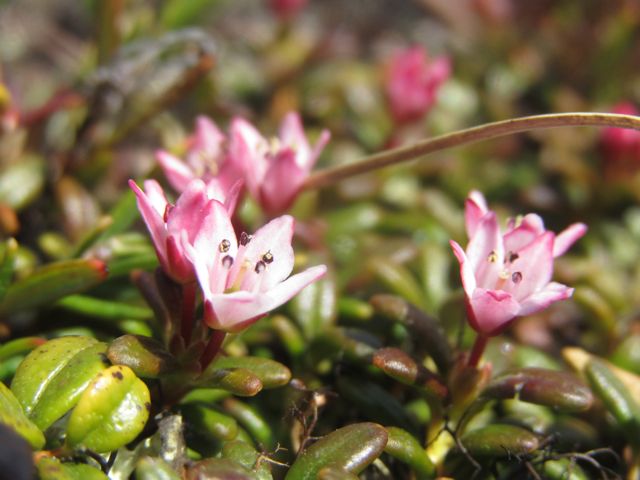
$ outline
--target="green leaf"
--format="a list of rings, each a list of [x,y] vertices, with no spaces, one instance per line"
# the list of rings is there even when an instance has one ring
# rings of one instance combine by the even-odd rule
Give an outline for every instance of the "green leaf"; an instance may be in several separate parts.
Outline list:
[[[388,437],[388,441],[384,451],[395,458],[407,464],[418,474],[420,479],[431,478],[435,477],[435,466],[427,455],[423,447],[414,436],[406,431],[396,427],[387,427]]]
[[[222,404],[224,411],[235,418],[242,426],[248,430],[252,437],[265,447],[271,447],[275,444],[274,437],[268,422],[263,418],[258,410],[251,406],[232,397],[224,400]]]
[[[258,376],[248,370],[241,368],[229,368],[225,369],[218,369],[210,371],[207,374],[200,377],[195,381],[195,386],[209,388],[222,389],[240,396],[254,396],[262,390],[263,385]]]
[[[34,449],[41,449],[45,443],[45,437],[38,427],[27,418],[18,400],[4,383],[0,382],[0,422],[10,427],[27,440]]]
[[[511,425],[505,425],[493,424],[477,429],[464,434],[460,439],[462,443],[472,457],[505,457],[521,455],[530,453],[536,450],[539,445],[539,440],[537,436],[531,432],[523,428]]]
[[[359,423],[343,427],[323,437],[303,452],[293,464],[286,475],[284,480],[315,480],[318,473],[322,468],[331,466],[338,469],[342,469],[350,473],[357,474],[377,458],[383,451],[387,443],[388,433],[382,426],[374,423]]]
[[[236,462],[226,459],[209,458],[196,463],[187,470],[186,480],[216,479],[225,480],[256,480],[253,472]]]
[[[17,311],[34,309],[42,305],[50,303],[72,293],[77,293],[88,289],[102,282],[107,276],[107,270],[104,262],[94,259],[65,261],[52,263],[39,268],[26,277],[19,280],[11,285],[8,289],[5,297],[0,305],[0,314],[9,314]]]
[[[210,439],[221,440],[233,440],[238,435],[238,425],[236,420],[229,416],[205,405],[201,404],[190,404],[182,406],[181,411],[187,423],[193,430],[202,434]]]
[[[51,340],[32,351],[23,361],[16,372],[11,385],[11,389],[22,405],[28,416],[32,416],[35,409],[49,385],[56,377],[72,360],[78,353],[99,343],[94,338],[81,336],[68,336]]]
[[[100,299],[83,295],[69,295],[57,301],[56,306],[78,313],[99,318],[119,320],[123,318],[145,320],[153,317],[153,312],[147,307],[136,306],[123,303]]]
[[[305,288],[292,299],[289,304],[290,311],[303,332],[304,336],[308,339],[314,338],[335,323],[337,307],[336,306],[336,287],[334,279],[331,275],[326,275],[321,279],[312,283]]]
[[[135,375],[132,370],[125,366],[118,365],[106,369],[97,375],[81,396],[70,416],[67,428],[67,444],[71,447],[82,446],[98,452],[106,452],[114,450],[133,440],[143,429],[149,417],[150,405],[150,395],[147,386],[139,379]]]
[[[172,470],[170,466],[160,458],[147,457],[140,458],[136,465],[135,476],[136,480],[180,480],[180,476],[176,472]]]
[[[593,402],[593,396],[591,390],[585,385],[573,374],[566,372],[536,368],[523,368],[506,373],[492,380],[482,393],[484,397],[495,399],[517,398],[522,401],[543,405],[567,412],[578,412],[588,410]]]
[[[39,157],[29,156],[3,170],[0,174],[0,202],[5,203],[16,210],[20,210],[25,207],[38,196],[44,184],[44,176],[45,170],[43,160]]]
[[[383,285],[398,295],[402,296],[408,301],[422,308],[425,307],[424,293],[410,270],[405,266],[395,262],[385,257],[378,256],[372,258],[368,261],[367,265],[370,270]]]
[[[222,457],[238,463],[248,469],[253,470],[256,480],[271,480],[272,477],[268,461],[262,460],[262,456],[253,446],[246,442],[239,440],[225,442],[221,453]]]
[[[83,464],[61,463],[56,457],[43,457],[37,462],[37,467],[40,480],[108,480],[108,477],[101,471],[96,468]]]
[[[0,301],[3,299],[11,283],[14,271],[15,260],[18,249],[18,245],[15,239],[10,238],[1,245],[0,249],[1,253],[0,266]]]
[[[249,371],[257,377],[261,382],[264,388],[273,388],[287,385],[291,378],[291,372],[287,367],[280,363],[269,359],[257,357],[218,357],[207,369],[203,375],[206,376],[211,371],[222,369],[244,369]]]
[[[41,337],[23,337],[8,342],[0,346],[0,362],[17,355],[21,355],[29,352],[35,348],[46,343],[47,340]]]
[[[115,365],[125,365],[132,369],[137,376],[149,378],[155,378],[174,371],[177,367],[177,361],[164,347],[160,342],[148,337],[132,335],[124,335],[112,341],[108,348],[107,355],[110,361]]]

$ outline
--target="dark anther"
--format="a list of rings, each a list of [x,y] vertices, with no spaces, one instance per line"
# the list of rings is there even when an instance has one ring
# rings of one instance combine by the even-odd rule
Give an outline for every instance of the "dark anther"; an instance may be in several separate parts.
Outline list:
[[[514,272],[511,277],[513,283],[517,284],[522,281],[523,276],[521,272],[517,271],[519,272]]]
[[[258,261],[255,266],[255,269],[254,269],[256,273],[261,273],[266,267],[266,266],[265,262],[261,261]]]
[[[230,240],[224,239],[220,242],[219,246],[219,250],[221,253],[225,253],[229,251],[231,244]]]
[[[274,258],[272,253],[269,251],[262,256],[262,260],[265,264],[269,264],[273,262]]]
[[[247,232],[242,232],[240,236],[240,245],[245,246],[250,242],[253,236],[246,233]]]
[[[231,255],[227,255],[223,257],[221,261],[223,266],[227,268],[229,268],[233,265],[234,261],[233,257],[229,256]]]
[[[508,262],[511,263],[512,263],[519,258],[519,255],[517,253],[510,251],[509,250],[508,257]]]

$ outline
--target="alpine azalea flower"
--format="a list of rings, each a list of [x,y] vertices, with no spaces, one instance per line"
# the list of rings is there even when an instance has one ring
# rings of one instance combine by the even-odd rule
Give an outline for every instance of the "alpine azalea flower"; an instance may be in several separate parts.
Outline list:
[[[451,68],[449,59],[445,57],[438,57],[430,62],[426,50],[420,46],[415,46],[398,53],[393,57],[389,66],[386,84],[386,91],[391,111],[397,122],[409,122],[421,119],[435,102],[438,90],[450,75]]]
[[[278,137],[268,141],[246,120],[239,118],[234,119],[231,123],[229,153],[243,168],[245,182],[250,193],[261,205],[266,212],[272,215],[284,212],[294,201],[304,181],[309,174],[318,157],[330,138],[329,130],[324,130],[315,145],[311,147],[305,135],[300,117],[297,113],[290,112],[283,119]]]
[[[456,241],[449,241],[459,262],[462,280],[465,293],[470,324],[480,335],[487,336],[497,335],[515,317],[536,313],[555,302],[572,296],[573,288],[551,281],[554,259],[567,251],[571,245],[586,233],[587,226],[580,223],[573,224],[558,235],[545,229],[542,219],[537,214],[528,214],[521,218],[509,221],[506,232],[501,233],[495,213],[489,210],[484,198],[480,192],[475,191],[470,193],[465,206],[465,220],[469,243],[465,251]]]
[[[155,180],[148,180],[144,182],[145,191],[141,190],[135,182],[130,179],[129,184],[136,195],[138,208],[146,224],[151,236],[154,247],[163,270],[178,283],[188,283],[195,280],[195,273],[192,263],[187,254],[186,245],[194,242],[198,233],[205,224],[214,206],[221,205],[218,200],[210,199],[207,194],[207,188],[203,181],[199,180],[192,181],[178,199],[175,206],[169,204],[161,187]]]
[[[213,329],[234,332],[242,330],[275,308],[283,304],[309,284],[325,274],[327,268],[321,264],[289,277],[294,265],[294,255],[291,243],[294,225],[293,218],[286,215],[272,220],[252,235],[243,233],[237,238],[226,209],[218,202],[213,201],[211,213],[207,217],[193,245],[188,248],[203,293],[205,321]]]
[[[239,168],[235,165],[233,158],[226,155],[223,148],[225,137],[212,120],[204,116],[198,116],[196,122],[194,134],[187,139],[186,151],[182,160],[166,151],[160,149],[156,153],[156,157],[170,185],[179,193],[185,191],[192,180],[201,178],[206,184],[210,198],[224,199],[235,186],[241,175]]]

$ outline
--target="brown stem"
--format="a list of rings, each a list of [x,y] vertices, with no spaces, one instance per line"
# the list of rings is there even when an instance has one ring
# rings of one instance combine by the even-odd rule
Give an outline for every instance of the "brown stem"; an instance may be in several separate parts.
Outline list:
[[[478,334],[476,338],[470,355],[468,361],[468,365],[473,367],[477,367],[480,359],[485,349],[489,339],[486,335]]]
[[[226,332],[219,330],[212,330],[211,335],[203,353],[200,360],[202,371],[204,371],[215,357],[219,351],[221,347],[226,334]]]
[[[342,179],[361,174],[394,164],[413,160],[433,152],[480,141],[537,129],[576,126],[605,126],[640,130],[640,117],[628,115],[605,113],[573,112],[571,113],[549,114],[523,117],[490,123],[462,130],[421,141],[412,145],[392,149],[375,154],[357,162],[321,170],[310,175],[303,185],[303,189],[313,189],[331,185]]]
[[[196,286],[196,282],[192,282],[183,285],[182,288],[183,291],[181,321],[181,334],[184,340],[185,347],[190,344],[195,314]]]

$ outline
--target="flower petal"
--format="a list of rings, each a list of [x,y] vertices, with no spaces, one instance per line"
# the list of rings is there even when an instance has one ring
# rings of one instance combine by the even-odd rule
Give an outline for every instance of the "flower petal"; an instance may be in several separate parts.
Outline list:
[[[544,225],[542,218],[535,214],[527,214],[517,222],[514,219],[510,220],[507,231],[504,236],[505,251],[516,253],[527,246],[546,231]]]
[[[460,265],[460,273],[464,289],[467,296],[470,297],[476,288],[476,281],[474,272],[463,249],[457,242],[450,240],[450,244],[456,257]]]
[[[319,265],[292,276],[265,292],[256,293],[245,291],[237,291],[232,293],[211,295],[207,300],[214,314],[210,316],[211,320],[215,319],[216,324],[209,326],[231,332],[236,331],[244,327],[246,321],[267,313],[283,304],[312,282],[323,276],[326,272],[326,266]]]
[[[199,230],[202,223],[206,218],[204,210],[209,201],[206,191],[206,186],[202,180],[197,179],[189,183],[188,187],[178,198],[175,206],[170,212],[167,218],[167,229],[169,233],[187,231],[189,241],[193,242]]]
[[[162,208],[156,200],[155,205],[150,199],[145,192],[143,192],[133,180],[129,180],[129,186],[135,192],[138,208],[149,231],[155,248],[161,263],[167,262],[166,256],[165,243],[167,234],[165,224],[162,215],[157,209]],[[145,185],[152,185],[151,181]],[[165,209],[166,207],[166,199],[165,201]]]
[[[497,221],[496,216],[494,212],[489,211],[481,220],[478,224],[475,233],[471,238],[467,247],[466,252],[467,257],[474,272],[478,286],[486,288],[493,288],[498,279],[503,266],[504,250],[501,233]]]
[[[304,180],[308,176],[306,170],[300,167],[296,160],[296,155],[291,148],[287,148],[279,152],[272,160],[261,185],[259,199],[261,204],[267,213],[276,214],[286,211],[291,205],[295,199]]]
[[[267,147],[267,142],[251,124],[242,118],[234,118],[231,123],[230,130],[230,134],[229,155],[234,163],[242,168],[247,186],[254,198],[258,198],[259,194],[259,189],[268,167],[265,155]]]
[[[511,278],[506,278],[504,289],[512,294],[520,301],[541,289],[550,281],[553,273],[553,249],[555,234],[550,231],[546,231],[526,247],[518,252],[518,258],[510,264],[510,270]],[[514,281],[512,276],[519,272],[518,280]]]
[[[295,112],[290,112],[283,118],[280,129],[279,137],[284,149],[291,149],[296,152],[295,156],[299,162],[298,164],[300,167],[310,169],[312,165],[308,165],[311,159],[312,152],[304,131],[301,119],[299,114]]]
[[[177,192],[182,192],[186,189],[188,185],[195,177],[193,171],[184,162],[168,152],[161,150],[155,151],[155,156],[169,183]]]
[[[470,192],[466,201],[465,202],[465,225],[468,238],[472,238],[476,231],[478,225],[483,216],[489,211],[484,197],[481,192],[475,190]]]
[[[553,249],[553,254],[554,258],[562,255],[579,239],[587,232],[587,226],[582,223],[574,223],[556,236]]]
[[[527,315],[535,313],[548,307],[551,303],[569,298],[572,296],[574,289],[558,283],[556,282],[551,282],[542,289],[529,296],[521,302],[521,308],[520,315]]]
[[[486,335],[495,335],[503,328],[514,318],[520,314],[520,305],[512,295],[501,290],[490,290],[481,288],[477,288],[468,300],[473,314],[470,322],[473,328]]]

